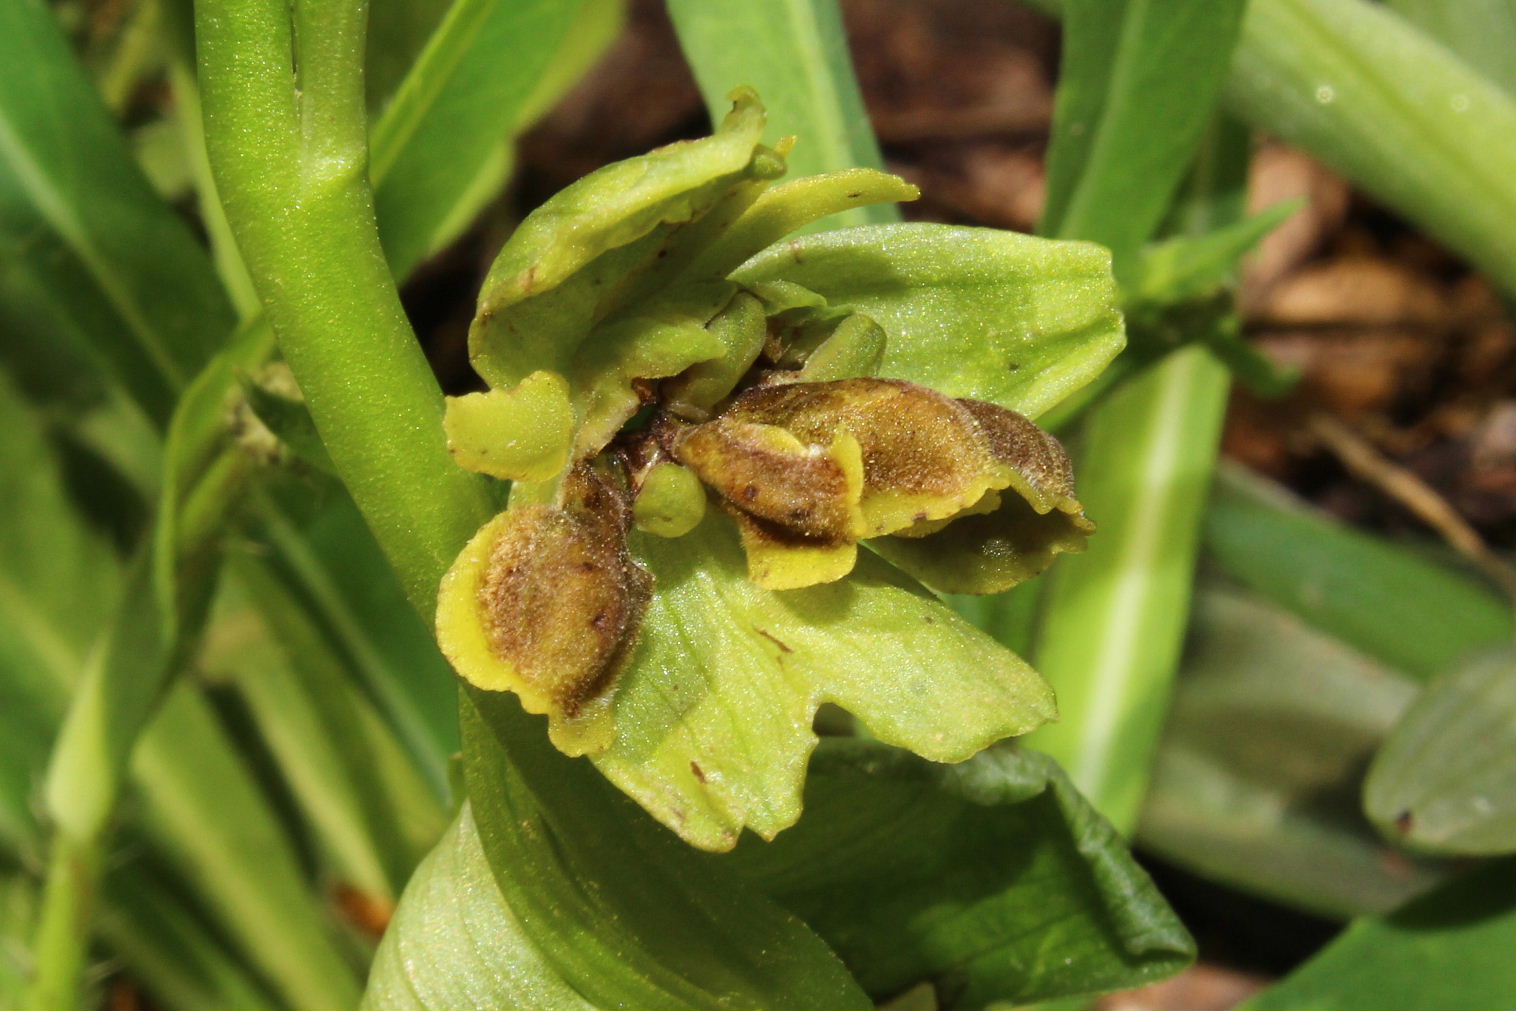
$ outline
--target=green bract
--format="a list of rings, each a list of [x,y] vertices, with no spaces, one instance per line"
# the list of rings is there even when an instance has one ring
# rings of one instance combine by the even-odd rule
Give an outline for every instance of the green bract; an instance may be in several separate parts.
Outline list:
[[[1055,715],[1050,688],[1027,665],[944,607],[915,580],[945,592],[998,592],[1041,571],[1059,551],[1078,551],[1094,526],[1082,515],[1063,448],[1028,419],[1096,376],[1124,343],[1107,253],[1099,246],[926,224],[857,228],[784,241],[797,228],[856,205],[915,198],[914,186],[874,170],[851,170],[774,185],[790,145],[762,146],[763,108],[745,88],[716,134],[603,168],[569,187],[527,218],[491,267],[471,334],[472,359],[491,391],[450,400],[445,425],[455,460],[470,469],[515,482],[509,509],[479,531],[443,582],[437,618],[440,644],[462,676],[480,688],[515,691],[528,711],[547,714],[552,741],[568,754],[588,754],[608,777],[689,842],[708,849],[730,849],[743,826],[769,837],[796,820],[816,707],[830,701],[851,710],[881,739],[937,761],[961,761],[998,739],[1027,732]]]

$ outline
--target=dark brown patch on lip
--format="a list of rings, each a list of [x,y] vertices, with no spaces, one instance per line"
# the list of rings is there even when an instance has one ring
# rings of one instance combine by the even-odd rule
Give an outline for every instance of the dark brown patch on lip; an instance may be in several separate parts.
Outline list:
[[[706,783],[706,778],[702,768],[696,761],[691,760],[689,764],[692,773],[701,784]]]
[[[510,511],[511,520],[496,540],[478,589],[478,604],[491,649],[570,717],[609,686],[633,646],[651,590],[651,577],[631,559],[626,546],[627,511],[620,495],[594,473],[583,467],[565,482],[565,500],[562,506],[528,505]]]
[[[1403,834],[1408,834],[1412,829],[1414,822],[1414,818],[1411,810],[1403,810],[1395,816],[1394,823],[1397,830]]]

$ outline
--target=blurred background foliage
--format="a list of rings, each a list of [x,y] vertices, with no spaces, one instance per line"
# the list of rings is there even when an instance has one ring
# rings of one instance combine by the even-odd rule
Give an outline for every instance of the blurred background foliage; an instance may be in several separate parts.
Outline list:
[[[879,164],[922,186],[906,217],[1093,239],[1114,248],[1132,342],[1105,382],[1054,414],[1102,534],[1043,585],[954,605],[1043,669],[1061,695],[1063,722],[1027,739],[1068,774],[1026,749],[992,752],[954,771],[897,768],[832,741],[814,765],[807,819],[773,846],[699,862],[644,825],[593,777],[564,789],[611,811],[582,834],[621,825],[635,843],[544,854],[500,835],[514,801],[455,818],[464,778],[455,684],[290,387],[210,179],[188,3],[178,0],[0,1],[0,841],[0,1006],[336,1008],[356,1006],[383,935],[370,1006],[604,1006],[653,994],[679,1005],[795,1006],[859,996],[817,966],[830,946],[872,999],[912,1007],[982,1007],[1128,988],[1174,973],[1190,958],[1189,939],[1125,855],[1124,835],[1198,945],[1198,962],[1170,981],[1102,998],[1105,1007],[1485,1007],[1516,1001],[1516,709],[1510,600],[1516,529],[1516,230],[1516,8],[1507,0],[1254,0],[1244,3],[849,1],[372,0],[366,85],[379,233],[404,309],[444,390],[471,389],[464,339],[483,269],[524,212],[598,165],[701,132],[733,83],[759,86],[776,132],[800,135],[791,174]],[[700,938],[702,919],[758,925],[729,944],[649,945],[641,932]],[[1037,962],[1047,906],[1062,901],[1073,924],[1056,942],[1075,970]],[[510,774],[476,721],[469,777]],[[642,858],[666,889],[640,904],[618,891]],[[548,885],[500,899],[506,859]],[[791,945],[792,973],[768,972],[759,935]],[[564,881],[604,881],[611,899],[579,908]],[[602,944],[577,962],[564,953],[599,928]],[[842,839],[885,840],[829,863]]]

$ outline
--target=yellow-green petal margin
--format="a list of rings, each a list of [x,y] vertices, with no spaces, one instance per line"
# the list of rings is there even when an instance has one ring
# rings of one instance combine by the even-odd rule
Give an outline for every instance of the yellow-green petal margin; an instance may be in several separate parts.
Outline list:
[[[459,466],[506,481],[546,481],[563,470],[569,459],[574,420],[567,382],[557,373],[538,371],[526,377],[516,387],[447,398],[444,426],[449,449]]]

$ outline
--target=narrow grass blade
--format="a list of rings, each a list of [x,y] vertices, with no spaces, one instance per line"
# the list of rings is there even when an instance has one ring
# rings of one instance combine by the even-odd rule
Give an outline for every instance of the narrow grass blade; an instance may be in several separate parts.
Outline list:
[[[1201,348],[1191,348],[1174,355],[1110,396],[1086,419],[1075,460],[1082,498],[1099,528],[1087,554],[1064,561],[1046,590],[1034,659],[1059,694],[1061,722],[1043,728],[1031,739],[1060,762],[1092,803],[1124,833],[1135,827],[1185,628],[1201,510],[1214,461],[1228,385],[1226,369]],[[1160,224],[1205,135],[1242,15],[1242,3],[1125,3],[1114,18],[1109,5],[1072,0],[1066,5],[1065,58],[1055,119],[1047,230],[1111,244],[1118,278],[1135,276],[1138,250]],[[1194,170],[1181,226],[1203,232],[1231,223],[1246,137],[1233,128],[1215,130]],[[1142,82],[1150,82],[1163,129],[1153,129]],[[1207,40],[1200,55],[1176,56],[1196,35]]]
[[[1357,649],[1415,677],[1428,680],[1475,650],[1509,642],[1516,629],[1508,604],[1478,580],[1445,567],[1412,550],[1350,528],[1299,501],[1278,486],[1231,466],[1221,469],[1205,520],[1204,540],[1207,552],[1224,571],[1283,607]]]
[[[68,321],[153,418],[166,421],[174,397],[230,327],[232,314],[204,254],[183,222],[152,192],[54,22],[51,9],[40,3],[14,2],[0,7],[0,243],[4,258],[24,256],[51,298],[52,311]]]
[[[1215,458],[1228,383],[1226,370],[1202,348],[1183,350],[1111,395],[1086,421],[1076,468],[1082,500],[1099,527],[1086,554],[1062,560],[1047,589],[1034,657],[1058,694],[1061,721],[1036,731],[1028,740],[1057,759],[1102,813],[1121,829],[1130,833],[1138,815],[1184,633],[1201,516]]]
[[[1098,241],[1112,249],[1118,278],[1126,279],[1140,247],[1159,226],[1205,131],[1239,31],[1244,5],[1238,2],[1209,2],[1069,0],[1064,4],[1065,38],[1049,163],[1048,201],[1039,230],[1049,235]]]

